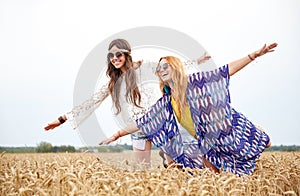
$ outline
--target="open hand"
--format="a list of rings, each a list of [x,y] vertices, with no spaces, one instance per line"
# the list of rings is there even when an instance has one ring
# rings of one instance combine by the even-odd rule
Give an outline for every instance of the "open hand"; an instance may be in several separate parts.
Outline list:
[[[51,130],[61,125],[62,124],[58,121],[60,120],[55,120],[54,122],[50,123],[46,126],[44,127],[45,131]]]
[[[133,64],[133,68],[136,69],[140,67],[143,62],[143,60],[137,60],[139,61],[134,61]]]
[[[120,131],[117,132],[117,133],[107,139],[100,142],[99,141],[99,145],[107,144],[111,144],[110,143],[117,140],[120,136]]]
[[[255,52],[255,58],[258,57],[259,57],[269,52],[271,52],[275,51],[274,48],[277,47],[278,44],[276,43],[271,43],[273,44],[266,45],[266,44],[259,50]]]
[[[202,63],[203,63],[211,58],[211,56],[207,55],[207,54],[206,50],[203,55],[198,58],[197,59],[197,63],[198,65]]]

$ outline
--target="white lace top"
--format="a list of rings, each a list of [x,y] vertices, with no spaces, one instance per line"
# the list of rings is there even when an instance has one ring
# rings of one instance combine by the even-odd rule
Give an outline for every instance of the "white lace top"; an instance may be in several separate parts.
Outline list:
[[[148,61],[148,62],[143,63],[140,67],[136,69],[137,80],[137,84],[141,95],[141,104],[142,108],[139,108],[133,105],[134,104],[127,103],[125,95],[126,90],[126,86],[125,82],[121,82],[120,95],[120,99],[121,111],[116,117],[117,121],[122,128],[130,124],[136,119],[142,117],[149,108],[160,98],[162,94],[159,88],[159,80],[155,73],[157,63]],[[70,111],[66,113],[66,116],[71,125],[74,130],[100,106],[100,105],[110,94],[108,87],[108,82],[99,88],[93,95],[93,96],[85,101],[81,104],[75,107]],[[196,62],[192,61],[188,61],[184,63],[187,69]]]
[[[121,82],[120,94],[120,98],[121,112],[116,116],[117,120],[121,127],[127,126],[131,123],[136,119],[142,116],[148,109],[152,105],[158,100],[161,95],[159,88],[158,77],[156,76],[154,71],[157,64],[153,62],[146,62],[141,65],[140,68],[136,69],[137,80],[137,84],[141,94],[141,103],[140,105],[144,108],[139,108],[133,105],[134,104],[127,103],[125,95],[126,90],[126,86],[125,82]],[[99,88],[90,98],[86,100],[81,104],[76,106],[70,111],[66,113],[66,117],[71,124],[72,128],[75,129],[98,108],[101,104],[110,94],[108,87],[108,82]],[[122,77],[119,79],[123,79]]]

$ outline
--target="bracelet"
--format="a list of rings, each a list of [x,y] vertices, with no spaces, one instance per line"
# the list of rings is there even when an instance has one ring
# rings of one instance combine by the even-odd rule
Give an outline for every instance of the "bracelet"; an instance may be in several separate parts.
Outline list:
[[[252,61],[256,58],[252,58],[249,53],[248,56],[251,61]]]
[[[62,124],[66,121],[61,115],[58,119],[61,124]]]

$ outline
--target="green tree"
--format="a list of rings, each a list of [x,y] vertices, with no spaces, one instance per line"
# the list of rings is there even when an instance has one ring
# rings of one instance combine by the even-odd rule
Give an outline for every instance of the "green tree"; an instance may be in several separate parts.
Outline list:
[[[49,143],[45,142],[41,142],[37,145],[36,152],[41,153],[43,153],[52,152],[53,148],[52,150],[52,145]]]

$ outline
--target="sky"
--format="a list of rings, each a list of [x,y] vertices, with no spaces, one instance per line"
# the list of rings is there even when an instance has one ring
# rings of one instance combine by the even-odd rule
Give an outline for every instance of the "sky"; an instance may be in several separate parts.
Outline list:
[[[300,68],[298,51],[300,42],[300,0],[264,0],[193,1],[159,0],[145,1],[112,1],[36,0],[20,1],[0,0],[0,81],[0,109],[0,146],[35,146],[43,141],[56,145],[71,145],[77,147],[86,146],[77,131],[72,129],[68,122],[53,130],[47,132],[42,129],[45,125],[73,108],[73,97],[75,82],[83,62],[94,48],[109,37],[124,30],[146,26],[158,26],[174,29],[188,35],[199,42],[209,53],[216,64],[220,66],[242,57],[260,48],[263,44],[277,42],[278,46],[274,52],[257,59],[232,77],[230,81],[230,89],[232,105],[239,111],[245,114],[250,120],[263,126],[270,136],[273,145],[300,145],[300,132],[298,124],[299,119],[300,81]],[[104,114],[111,107],[108,99],[97,109],[97,113]],[[116,131],[115,122],[110,120],[100,119],[110,129],[112,133]],[[141,56],[134,56],[134,60],[151,58],[148,53]],[[141,35],[147,40],[147,34]],[[106,118],[101,115],[97,115],[98,118]]]

